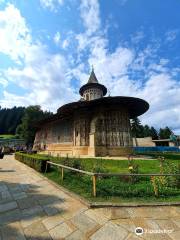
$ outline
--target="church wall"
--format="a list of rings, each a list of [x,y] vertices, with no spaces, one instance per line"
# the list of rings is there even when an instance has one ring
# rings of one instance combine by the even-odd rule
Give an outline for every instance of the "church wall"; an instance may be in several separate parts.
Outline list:
[[[115,156],[126,155],[132,152],[132,139],[130,131],[130,123],[129,116],[127,110],[122,107],[122,109],[119,105],[118,107],[113,109],[113,110],[102,109],[98,109],[94,115],[94,117],[91,122],[90,135],[90,140],[89,155],[102,156]],[[94,144],[94,149],[93,147]]]
[[[72,155],[75,156],[88,155],[88,146],[73,146],[72,149]]]
[[[130,132],[130,123],[128,113],[125,109],[121,108],[123,109],[118,110],[106,111],[97,118],[95,125],[95,145],[97,146],[118,147],[127,147],[132,146],[132,140]]]
[[[104,107],[100,109],[97,105],[91,112],[87,109],[82,111],[76,111],[74,115],[71,120],[66,119],[66,120],[57,121],[44,125],[41,130],[37,132],[35,141],[35,145],[40,147],[41,150],[45,150],[55,155],[61,154],[62,155],[67,155],[65,154],[80,156],[78,155],[101,156],[114,156],[125,155],[132,152],[132,140],[130,132],[130,125],[129,116],[127,110],[119,106],[112,108],[112,105],[110,110]]]
[[[133,148],[131,147],[110,147],[100,146],[96,146],[94,152],[96,157],[97,156],[122,156],[130,154],[133,152]]]
[[[60,121],[53,121],[55,122],[45,124],[39,131],[37,131],[34,143],[34,147],[33,148],[37,150],[56,151],[58,151],[63,148],[64,148],[64,151],[66,151],[70,152],[70,146],[72,152],[73,138],[73,124],[72,120],[62,120]]]
[[[90,125],[90,121],[88,113],[86,113],[76,112],[74,116],[74,127],[73,125],[74,131],[74,141],[73,145],[76,146],[89,146],[89,137]]]
[[[59,143],[61,144],[72,143],[73,141],[73,122],[70,120],[62,120],[64,121],[56,122],[51,124],[51,142]]]

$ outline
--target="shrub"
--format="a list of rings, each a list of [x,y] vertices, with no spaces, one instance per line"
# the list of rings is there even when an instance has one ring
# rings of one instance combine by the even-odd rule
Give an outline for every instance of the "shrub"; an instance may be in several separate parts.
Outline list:
[[[73,159],[69,158],[67,153],[67,156],[61,160],[62,165],[69,166],[69,167],[73,167]]]
[[[131,174],[138,174],[139,172],[139,165],[134,162],[133,159],[130,159],[128,163],[128,169],[130,173]],[[138,180],[138,176],[131,176],[130,179],[131,182],[133,183],[138,182],[139,178]]]
[[[82,163],[80,159],[74,159],[72,162],[72,167],[78,169],[82,169],[83,167],[82,168]]]
[[[151,179],[151,183],[153,187],[154,193],[156,197],[159,197],[161,189],[162,190],[164,186],[164,185],[160,177],[158,176],[152,176]]]
[[[169,162],[165,162],[163,168],[163,173],[170,174],[180,174],[180,165],[179,163],[177,168],[176,164]],[[178,176],[167,176],[165,177],[166,181],[166,185],[170,187],[178,187],[179,189],[180,185],[180,177]]]
[[[24,163],[29,166],[40,172],[45,172],[46,168],[46,164],[48,160],[48,159],[42,156],[30,154],[31,155],[24,153],[16,152],[15,155],[15,159],[19,161]],[[47,172],[50,171],[50,166],[48,163],[47,168]]]
[[[102,159],[98,159],[98,161],[96,161],[93,165],[92,172],[97,173],[108,173],[107,169],[104,167]],[[107,178],[109,177],[103,176],[99,176],[99,179]]]
[[[97,173],[103,173],[107,172],[107,171],[103,165],[103,163],[102,159],[97,159],[99,160],[94,162],[92,172]]]

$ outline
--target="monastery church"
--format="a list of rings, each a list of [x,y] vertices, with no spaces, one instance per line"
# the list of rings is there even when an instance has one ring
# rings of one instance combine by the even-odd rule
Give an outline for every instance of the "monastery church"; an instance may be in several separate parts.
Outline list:
[[[38,130],[36,134],[33,148],[39,152],[48,153],[56,156],[69,154],[71,156],[79,156],[83,155],[90,156],[119,156],[131,153],[133,144],[132,139],[130,125],[130,119],[141,115],[147,111],[150,105],[145,101],[139,98],[119,96],[111,97],[105,97],[108,88],[98,82],[93,69],[92,70],[88,82],[80,88],[79,92],[81,96],[80,100],[75,102],[69,103],[62,106],[56,111],[58,112],[45,120],[38,123]]]

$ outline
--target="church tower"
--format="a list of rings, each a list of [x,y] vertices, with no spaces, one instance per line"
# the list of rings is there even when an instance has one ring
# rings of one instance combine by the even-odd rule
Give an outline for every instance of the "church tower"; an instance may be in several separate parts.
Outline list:
[[[107,91],[107,89],[104,85],[100,84],[99,83],[94,72],[94,71],[93,67],[88,81],[88,82],[80,88],[79,92],[81,96],[82,96],[85,101],[95,100],[96,99],[101,98],[106,95]]]

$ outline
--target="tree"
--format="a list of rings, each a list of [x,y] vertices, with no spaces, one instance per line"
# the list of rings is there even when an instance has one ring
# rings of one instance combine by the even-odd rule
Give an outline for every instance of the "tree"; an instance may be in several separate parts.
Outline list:
[[[171,134],[173,133],[170,128],[166,126],[163,130],[163,128],[160,128],[159,133],[160,140],[161,139],[169,139]]]
[[[135,137],[143,138],[144,137],[152,137],[153,141],[155,139],[158,139],[158,134],[155,128],[153,127],[149,127],[151,126],[145,125],[143,126],[138,118],[137,117],[131,120],[131,128],[132,136]]]
[[[143,126],[143,137],[147,137],[151,136],[151,130],[149,126],[148,125],[144,125],[146,126]]]
[[[136,117],[132,119],[131,122],[131,128],[132,136],[135,137],[143,137],[144,135],[143,131],[144,129],[142,125],[141,124],[140,120]]]
[[[20,137],[25,139],[27,145],[32,145],[34,141],[36,131],[37,131],[36,123],[39,121],[44,119],[52,115],[52,113],[45,111],[44,113],[43,111],[39,105],[34,105],[36,106],[30,106],[26,108],[25,113],[22,119],[22,123],[17,127],[16,132],[19,136]]]
[[[151,127],[150,130],[150,136],[151,136],[153,140],[157,140],[158,138],[158,133],[154,127]]]
[[[6,108],[0,108],[0,134],[15,134],[16,129],[19,124],[21,123],[21,119],[24,114],[25,107],[14,107],[10,109]]]

